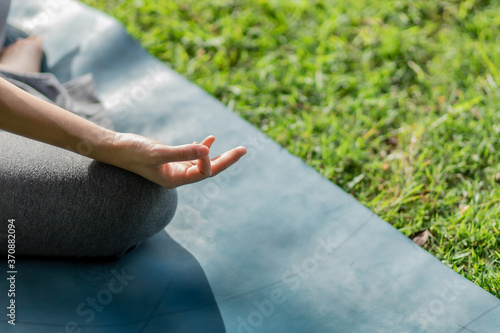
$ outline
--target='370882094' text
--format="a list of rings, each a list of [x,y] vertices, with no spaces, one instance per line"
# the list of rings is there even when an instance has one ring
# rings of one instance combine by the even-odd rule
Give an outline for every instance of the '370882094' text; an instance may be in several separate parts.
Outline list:
[[[12,325],[15,325],[16,304],[15,303],[16,281],[16,273],[17,275],[15,256],[16,245],[15,230],[15,219],[9,219],[8,222],[7,245],[8,249],[7,254],[8,252],[7,264],[8,268],[7,273],[7,279],[9,282],[9,289],[7,293],[9,300],[7,308],[7,316],[11,319],[7,322]]]

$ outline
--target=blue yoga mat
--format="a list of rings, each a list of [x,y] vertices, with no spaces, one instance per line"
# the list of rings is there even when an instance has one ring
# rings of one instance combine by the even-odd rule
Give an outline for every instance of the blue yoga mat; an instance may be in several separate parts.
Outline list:
[[[0,284],[1,332],[259,332],[500,332],[500,301],[444,265],[350,196],[194,85],[145,52],[114,20],[99,12],[73,1],[14,0],[10,21],[23,29],[44,35],[49,68],[62,82],[90,72],[118,130],[138,133],[169,144],[185,144],[213,133],[217,138],[213,149],[219,153],[238,145],[247,145],[248,153],[237,166],[210,180],[179,188],[179,207],[173,220],[167,228],[121,259],[95,262],[69,259],[29,258],[18,260],[15,289],[16,326],[9,325],[7,292],[10,286],[6,265]]]

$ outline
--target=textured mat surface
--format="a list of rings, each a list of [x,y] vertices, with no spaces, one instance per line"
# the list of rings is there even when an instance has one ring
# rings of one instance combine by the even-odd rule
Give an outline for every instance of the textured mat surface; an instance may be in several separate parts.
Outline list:
[[[105,15],[72,1],[15,0],[10,19],[21,28],[44,35],[49,68],[63,81],[91,72],[118,130],[139,133],[170,144],[184,144],[213,133],[217,138],[214,149],[219,152],[244,143],[249,152],[238,166],[208,181],[179,189],[179,208],[171,224],[162,232],[119,261],[87,262],[33,259],[18,261],[16,287],[16,326],[9,325],[5,315],[0,316],[0,332],[369,332],[500,332],[500,301],[454,272],[326,179],[274,143],[207,94],[147,54],[126,34],[121,26]],[[1,307],[6,313],[8,282],[4,277],[0,282]]]

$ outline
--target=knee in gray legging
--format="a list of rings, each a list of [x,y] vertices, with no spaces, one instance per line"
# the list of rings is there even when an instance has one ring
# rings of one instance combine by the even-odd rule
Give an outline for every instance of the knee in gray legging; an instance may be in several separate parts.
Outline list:
[[[175,190],[166,189],[139,176],[119,168],[94,161],[67,151],[0,131],[0,211],[3,228],[0,232],[0,252],[7,252],[7,223],[9,219],[15,219],[16,254],[21,255],[79,256],[100,256],[121,255],[164,228],[173,217],[177,203],[177,195]]]

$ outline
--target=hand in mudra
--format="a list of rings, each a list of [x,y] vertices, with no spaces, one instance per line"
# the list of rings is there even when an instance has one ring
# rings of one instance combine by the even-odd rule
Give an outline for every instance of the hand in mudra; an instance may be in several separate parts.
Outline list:
[[[209,177],[217,175],[239,160],[246,152],[246,147],[238,147],[228,151],[217,157],[210,159],[209,154],[211,146],[216,138],[213,136],[206,137],[200,144],[196,143],[179,146],[169,146],[140,135],[117,133],[116,148],[110,152],[111,164],[138,174],[149,180],[167,188],[173,188],[200,181]]]

